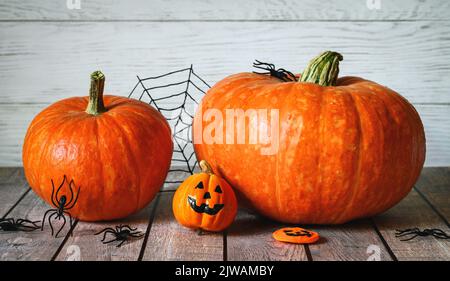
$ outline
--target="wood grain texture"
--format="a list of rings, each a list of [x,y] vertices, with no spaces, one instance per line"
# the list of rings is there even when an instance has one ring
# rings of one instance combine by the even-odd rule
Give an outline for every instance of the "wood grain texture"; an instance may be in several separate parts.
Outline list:
[[[438,228],[448,233],[450,229],[447,225],[432,209],[414,189],[410,194],[397,205],[383,214],[374,218],[375,223],[386,241],[394,253],[398,260],[450,260],[450,249],[448,240],[441,240],[431,236],[425,237],[421,237],[408,241],[400,241],[400,238],[395,237],[396,229],[401,230],[418,227],[421,231],[426,228]]]
[[[350,75],[361,76],[392,88],[414,103],[450,103],[450,96],[447,91],[450,87],[450,66],[445,62],[450,60],[449,36],[450,22],[420,22],[286,22],[282,27],[276,22],[92,22],[85,23],[61,22],[37,22],[30,23],[0,22],[0,83],[2,91],[2,103],[30,103],[49,104],[65,97],[87,95],[89,83],[89,73],[100,68],[106,75],[105,92],[120,95],[127,95],[136,83],[136,75],[144,76],[155,75],[186,67],[193,63],[199,75],[212,84],[233,73],[253,70],[251,66],[254,59],[271,62],[294,72],[301,72],[311,58],[327,48],[339,51],[345,56],[341,66],[341,76]]]
[[[29,187],[24,177],[23,168],[1,168],[0,171],[0,218],[4,217],[7,213],[25,193],[29,191]],[[11,216],[7,216],[8,218]]]
[[[46,106],[39,104],[0,104],[0,166],[22,166],[22,146],[24,137],[28,126],[34,116]],[[425,127],[427,147],[426,161],[425,166],[443,166],[450,165],[450,148],[449,144],[450,136],[450,105],[415,105],[421,117]],[[164,189],[174,190],[177,185],[171,184],[167,184]],[[181,180],[176,174],[170,174],[170,180]]]
[[[156,208],[156,213],[150,231],[143,258],[143,260],[223,260],[223,234],[219,233],[201,232],[186,228],[177,223],[173,215],[172,208],[172,202],[173,192],[160,193]]]
[[[135,260],[138,256],[144,241],[138,240],[125,244],[119,250],[112,245],[108,246],[99,243],[100,237],[91,235],[104,227],[122,223],[129,223],[143,231],[147,230],[147,223],[152,216],[153,209],[156,213],[150,228],[143,259],[156,260],[223,260],[223,234],[199,233],[180,226],[173,218],[171,207],[172,192],[159,193],[159,198],[141,212],[123,221],[99,223],[79,223],[59,253],[58,260],[76,260],[73,255],[79,251],[81,260]],[[399,260],[450,260],[450,249],[447,241],[428,237],[418,237],[412,241],[403,242],[395,237],[395,230],[416,227],[423,228],[439,228],[449,233],[450,229],[446,223],[414,189],[407,197],[392,209],[374,218],[375,225],[390,248]],[[240,210],[236,220],[228,231],[227,238],[227,260],[305,260],[306,256],[303,246],[286,244],[273,241],[271,237],[272,231],[283,226],[262,218]],[[366,219],[339,226],[308,226],[313,230],[318,231],[322,238],[319,243],[308,246],[313,260],[365,260],[371,255],[370,244],[380,247],[381,260],[389,260],[386,250]],[[52,238],[47,224],[45,230],[26,233],[22,232],[16,233],[0,231],[0,260],[50,260],[59,248],[64,237]],[[433,206],[443,214],[447,214],[445,209],[448,205],[448,168],[425,168],[416,187]],[[0,168],[0,206],[14,202],[22,193],[21,186],[25,185],[22,168]],[[7,217],[41,220],[44,211],[50,208],[32,192],[28,192]],[[63,231],[64,235],[68,228]]]
[[[446,221],[448,226],[450,227],[450,168],[446,167],[440,167],[442,168],[428,169],[424,169],[421,174],[420,178],[416,184],[416,188],[436,209],[444,218]]]
[[[344,261],[362,261],[374,259],[378,259],[378,253],[373,252],[379,250],[379,259],[385,261],[392,260],[387,250],[384,246],[380,238],[368,220],[359,220],[342,225],[334,226],[312,226],[310,229],[319,233],[321,237],[318,243],[309,246],[312,258],[315,261],[331,261],[335,260]]]
[[[39,230],[32,232],[0,232],[0,260],[50,260],[56,252],[70,228],[67,222],[65,229],[63,229],[57,238],[51,236],[51,232],[47,222],[43,231]],[[24,218],[33,221],[41,220],[46,210],[51,208],[38,197],[34,192],[29,192],[12,211],[7,217],[20,218]],[[60,223],[54,220],[53,225],[55,229],[59,229]]]
[[[122,220],[107,222],[89,223],[91,222],[78,222],[73,232],[73,236],[70,236],[64,245],[56,259],[57,260],[73,260],[75,259],[83,261],[137,261],[144,241],[144,237],[137,239],[132,239],[128,242],[126,242],[120,247],[115,247],[121,242],[115,242],[107,244],[102,244],[102,240],[103,234],[97,235],[93,235],[108,227],[114,228],[119,225],[128,225],[133,228],[138,228],[136,229],[145,235],[151,214],[154,210],[154,199],[153,202],[141,211]],[[108,234],[105,241],[108,241],[114,238],[112,235]]]
[[[227,232],[227,260],[232,261],[271,261],[275,260],[288,261],[302,261],[307,260],[305,249],[303,245],[288,244],[276,241],[272,237],[272,233],[277,229],[282,227],[279,223],[273,222],[243,210],[239,210],[237,217]]]
[[[381,3],[380,9],[370,9],[366,2],[378,2],[378,1],[356,0],[325,0],[321,1],[307,0],[298,1],[292,0],[277,1],[267,0],[260,1],[256,0],[241,1],[237,0],[220,1],[206,0],[192,0],[188,1],[178,0],[169,1],[159,0],[148,1],[142,0],[121,1],[113,0],[102,1],[98,0],[81,0],[81,9],[68,10],[65,0],[51,0],[41,1],[23,0],[19,2],[12,0],[3,0],[0,5],[0,19],[5,20],[395,20],[448,19],[450,15],[449,2],[442,0],[416,0],[412,1],[404,0],[379,1]]]

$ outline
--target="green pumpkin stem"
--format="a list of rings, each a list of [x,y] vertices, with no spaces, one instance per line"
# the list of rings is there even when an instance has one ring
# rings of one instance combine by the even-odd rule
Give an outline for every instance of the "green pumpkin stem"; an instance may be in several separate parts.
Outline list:
[[[213,174],[212,170],[211,166],[209,164],[206,160],[202,160],[199,162],[199,166],[200,166],[203,173]]]
[[[89,101],[88,105],[86,109],[86,112],[93,115],[97,115],[101,113],[106,111],[106,109],[103,102],[103,94],[104,88],[105,78],[104,74],[100,71],[96,71],[91,74],[91,82],[89,94]]]
[[[339,61],[343,61],[343,56],[339,53],[330,51],[326,51],[321,54],[315,58],[311,60],[306,68],[303,72],[299,81],[300,82],[308,82],[317,84],[323,86],[334,86],[337,80],[339,72]]]

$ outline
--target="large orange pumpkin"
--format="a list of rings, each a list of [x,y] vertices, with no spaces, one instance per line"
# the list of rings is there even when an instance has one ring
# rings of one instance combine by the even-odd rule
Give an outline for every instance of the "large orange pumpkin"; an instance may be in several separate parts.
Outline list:
[[[298,81],[291,81],[287,75],[264,75],[252,73],[239,73],[225,78],[211,88],[203,99],[195,117],[193,131],[197,157],[208,161],[216,173],[224,178],[233,186],[238,196],[264,215],[283,222],[294,223],[331,224],[343,223],[353,219],[375,215],[393,206],[408,194],[419,175],[425,159],[425,141],[423,125],[417,112],[407,100],[391,89],[357,77],[343,77],[338,79],[338,65],[343,56],[334,52],[325,52],[310,62]],[[211,127],[218,114],[206,116],[209,109],[214,109],[226,117],[227,110],[241,109],[245,112],[250,109],[263,109],[278,110],[278,122],[270,123],[268,118],[245,118],[245,128],[239,133],[237,124],[228,133],[225,125],[214,131]],[[261,153],[268,145],[260,142],[249,143],[250,129],[262,132],[276,128],[278,143],[276,153]],[[205,136],[215,135],[219,132],[231,140],[241,132],[246,138],[244,143],[205,140]]]
[[[91,84],[90,97],[73,97],[56,102],[45,109],[36,116],[29,127],[23,144],[23,163],[26,177],[32,189],[42,198],[53,206],[52,197],[52,180],[57,186],[64,182],[65,176],[74,183],[76,193],[79,187],[78,200],[69,213],[81,220],[92,221],[116,219],[124,217],[141,209],[152,200],[162,185],[167,174],[170,165],[173,145],[169,125],[160,113],[147,104],[133,99],[115,96],[103,96],[104,76],[101,72],[94,72],[91,76]],[[68,188],[63,187],[58,198],[66,195],[68,199],[72,198]]]

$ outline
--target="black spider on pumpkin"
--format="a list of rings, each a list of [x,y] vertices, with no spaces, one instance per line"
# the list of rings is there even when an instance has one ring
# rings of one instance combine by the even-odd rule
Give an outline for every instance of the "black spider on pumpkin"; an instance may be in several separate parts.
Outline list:
[[[258,60],[255,60],[254,64],[253,62],[253,67],[264,70],[268,71],[266,72],[255,72],[255,71],[252,73],[261,74],[271,74],[269,75],[279,79],[286,82],[293,82],[298,81],[296,77],[292,72],[288,71],[283,68],[276,69],[275,65],[270,63],[265,63]]]
[[[4,218],[0,218],[0,230],[5,231],[12,231],[10,232],[17,231],[21,231],[30,232],[36,230],[40,228],[41,227],[36,224],[40,222],[41,221],[32,221],[25,219]]]
[[[52,188],[51,201],[55,208],[56,209],[50,209],[45,212],[42,222],[41,230],[45,229],[44,228],[45,220],[49,213],[48,220],[51,230],[52,237],[53,235],[54,231],[51,219],[54,215],[57,220],[63,220],[63,223],[58,232],[57,232],[55,237],[57,237],[64,227],[66,223],[66,219],[65,215],[68,215],[70,222],[70,229],[73,225],[72,220],[73,220],[71,214],[67,211],[73,208],[78,200],[80,189],[79,187],[76,196],[72,187],[74,184],[73,180],[70,181],[68,185],[69,187],[70,197],[69,201],[66,195],[59,196],[59,193],[66,182],[67,178],[65,174],[62,182],[55,192],[55,188],[53,180],[51,180]]]
[[[114,228],[108,227],[97,233],[94,235],[98,235],[103,233],[103,237],[101,241],[103,244],[107,244],[116,241],[120,241],[120,243],[115,247],[120,247],[123,243],[131,238],[140,238],[145,235],[139,231],[137,231],[137,228],[131,228],[130,226],[126,225],[119,225]],[[109,232],[114,238],[110,240],[106,241],[106,236]]]
[[[404,239],[400,239],[400,241],[408,241],[420,236],[424,237],[425,236],[432,236],[439,239],[450,239],[450,236],[440,229],[425,229],[422,231],[418,228],[409,228],[411,229],[400,230],[396,230],[396,234],[395,235],[397,238],[412,235],[408,238]]]

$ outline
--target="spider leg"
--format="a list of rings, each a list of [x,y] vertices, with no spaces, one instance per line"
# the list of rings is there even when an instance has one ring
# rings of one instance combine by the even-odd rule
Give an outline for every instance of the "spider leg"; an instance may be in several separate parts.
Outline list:
[[[254,64],[258,65],[263,64],[262,62],[256,59],[254,60],[256,61],[252,64]]]
[[[51,235],[53,236],[54,231],[53,226],[51,222],[51,217],[58,214],[57,213],[56,210],[54,214],[53,212],[48,218],[48,220],[51,230]]]
[[[399,237],[412,234],[419,232],[421,231],[417,228],[411,228],[413,229],[397,230],[396,231],[395,237]]]
[[[63,223],[59,230],[56,234],[55,238],[57,238],[59,233],[61,232],[64,227],[66,223],[66,219],[64,215],[60,216],[63,218]]]
[[[109,230],[108,230],[104,232],[102,240],[101,240],[102,242],[106,240],[106,236],[108,232],[109,233],[113,235],[114,236],[116,236],[116,232]]]
[[[401,237],[410,235],[415,234],[417,234],[417,232],[408,232],[406,233],[396,234],[395,237]]]
[[[66,206],[71,205],[69,204],[73,201],[74,197],[74,193],[72,187],[72,186],[74,183],[73,178],[69,183],[69,185],[70,199],[67,203],[66,201]]]
[[[136,233],[130,233],[129,236],[138,238],[144,236],[144,233],[138,233],[140,232]]]
[[[63,209],[68,210],[69,210],[73,208],[77,202],[78,200],[80,191],[80,187],[79,187],[74,201],[73,201],[71,205],[67,204],[66,203],[66,207]],[[70,200],[71,202],[72,200],[72,199]],[[72,197],[73,198],[73,194]]]
[[[41,221],[37,221],[35,222],[24,219],[18,219],[16,222],[18,226],[18,230],[19,229],[22,231],[33,231],[41,227],[36,224],[36,223]],[[30,225],[27,225],[28,224]]]
[[[259,72],[253,71],[254,74],[264,75],[268,75],[271,73],[269,72]]]
[[[138,229],[136,228],[132,228],[128,225],[123,225],[122,224],[121,229],[125,228],[131,231],[134,231]]]
[[[66,181],[67,180],[66,175],[64,175],[63,180],[57,190],[56,189],[55,199],[57,203],[60,202],[60,198],[58,196],[59,193],[64,185],[64,184]],[[59,204],[56,205],[56,206],[57,207]]]
[[[439,229],[432,229],[431,231],[431,235],[436,238],[441,239],[450,239],[450,236],[446,234],[443,230]]]
[[[58,207],[58,205],[55,199],[54,200],[55,188],[54,183],[52,178],[51,180],[52,186],[51,201],[54,206],[54,207]]]
[[[116,247],[121,247],[121,245],[127,240],[125,239],[121,241]]]
[[[113,231],[115,230],[109,227],[107,228],[106,228],[94,234],[94,235],[98,235],[108,230]]]
[[[105,244],[111,243],[117,241],[119,240],[116,238],[113,239],[102,243]]]
[[[420,230],[416,227],[417,228],[412,228],[401,230],[397,230],[399,229],[395,230],[399,233],[412,232],[416,232]]]
[[[42,232],[44,227],[46,217],[49,212],[55,211],[54,209],[51,209],[47,210],[44,214],[44,218],[43,216],[41,230]]]
[[[70,213],[66,211],[63,211],[63,213],[68,215],[70,222],[69,220],[70,224],[70,227],[72,227],[72,221],[73,219]]]
[[[5,221],[11,223],[11,224],[15,224],[17,222],[13,219],[15,218],[7,218],[2,221]]]
[[[255,68],[268,71],[270,70],[270,68],[264,67],[258,65],[254,65],[254,69]]]
[[[401,239],[401,241],[408,241],[413,239],[419,235],[417,234],[413,235],[412,237],[405,239]]]

